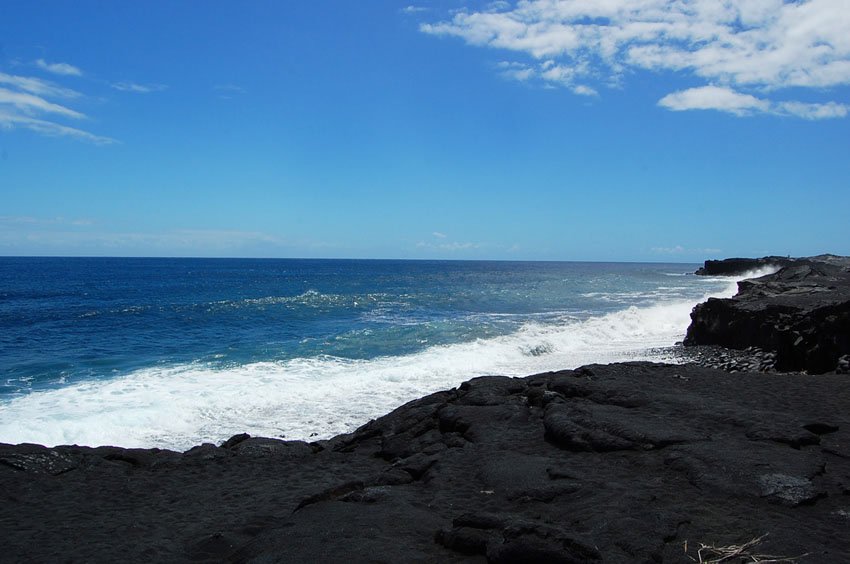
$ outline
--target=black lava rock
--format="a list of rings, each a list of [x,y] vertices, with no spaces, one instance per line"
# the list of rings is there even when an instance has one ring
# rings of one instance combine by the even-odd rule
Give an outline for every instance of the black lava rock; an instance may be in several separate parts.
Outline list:
[[[768,359],[777,370],[822,373],[845,369],[839,359],[850,353],[850,259],[826,255],[796,261],[773,274],[739,282],[737,295],[728,299],[710,299],[694,308],[684,345],[718,345],[732,349],[746,349],[752,347],[775,353],[775,358]]]
[[[721,260],[706,260],[703,267],[699,268],[695,273],[696,275],[715,276],[734,276],[743,274],[768,267],[774,267],[778,268],[792,264],[797,260],[789,257],[769,256],[760,258],[729,258]]]
[[[850,379],[846,376],[740,372],[734,374],[693,364],[667,365],[635,362],[582,368],[521,378],[483,377],[410,403],[348,435],[314,444],[237,435],[220,446],[206,445],[182,453],[160,450],[0,444],[0,537],[4,562],[101,562],[126,561],[211,562],[693,562],[700,544],[739,545],[767,534],[758,552],[790,557],[807,554],[810,562],[850,562],[850,538],[846,534],[850,512]]]

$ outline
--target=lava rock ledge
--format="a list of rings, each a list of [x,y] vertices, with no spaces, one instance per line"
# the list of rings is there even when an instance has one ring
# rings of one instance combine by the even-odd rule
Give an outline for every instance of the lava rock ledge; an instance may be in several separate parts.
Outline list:
[[[846,372],[850,366],[850,311],[850,259],[831,255],[823,255],[804,259],[795,259],[772,274],[739,282],[737,295],[727,299],[711,298],[695,307],[691,315],[692,321],[684,341],[685,346],[700,345],[716,345],[741,350],[753,347],[774,352],[776,369],[784,371],[805,371],[815,374],[837,371]]]

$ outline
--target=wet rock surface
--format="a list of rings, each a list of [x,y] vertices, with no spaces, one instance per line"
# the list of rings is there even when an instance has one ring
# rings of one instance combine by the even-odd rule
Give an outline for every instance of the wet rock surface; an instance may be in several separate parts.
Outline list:
[[[710,299],[695,307],[691,315],[692,321],[684,341],[684,345],[717,345],[732,349],[757,349],[772,356],[765,359],[765,369],[773,368],[783,371],[806,371],[815,374],[829,372],[850,373],[850,266],[850,258],[824,255],[805,259],[797,259],[774,274],[739,282],[738,295],[728,299]]]
[[[182,453],[161,450],[0,445],[0,535],[4,561],[355,562],[690,562],[700,542],[718,545],[744,542],[765,534],[763,552],[801,557],[802,562],[850,562],[850,414],[850,381],[846,376],[740,372],[734,373],[700,366],[623,363],[518,378],[486,377],[414,401],[348,435],[314,444],[237,436],[219,446],[203,445]]]

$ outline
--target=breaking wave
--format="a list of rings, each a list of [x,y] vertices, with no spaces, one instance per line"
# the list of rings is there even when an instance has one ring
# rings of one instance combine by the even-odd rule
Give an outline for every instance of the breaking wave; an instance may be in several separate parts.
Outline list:
[[[8,443],[31,442],[49,445],[73,444],[171,448],[181,450],[203,442],[219,442],[238,432],[282,438],[315,440],[350,431],[404,403],[429,393],[456,386],[471,377],[493,374],[516,376],[583,365],[628,360],[674,360],[655,349],[669,346],[683,337],[695,300],[668,300],[578,320],[565,314],[559,323],[530,321],[511,334],[427,348],[412,354],[357,360],[326,356],[232,365],[225,367],[197,363],[143,368],[112,379],[81,382],[53,390],[36,391],[0,405],[0,440]],[[713,296],[728,297],[736,292],[736,278]],[[320,300],[325,299],[308,293],[297,299]],[[746,275],[750,277],[769,273],[765,270]]]

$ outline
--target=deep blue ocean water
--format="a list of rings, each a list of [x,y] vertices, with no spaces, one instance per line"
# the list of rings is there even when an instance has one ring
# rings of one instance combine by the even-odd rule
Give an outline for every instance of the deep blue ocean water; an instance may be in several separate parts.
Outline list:
[[[107,444],[185,448],[202,441],[220,441],[237,432],[292,438],[324,437],[352,429],[408,400],[482,374],[522,375],[594,362],[659,357],[659,349],[682,339],[692,306],[709,296],[735,293],[730,280],[689,275],[698,265],[676,264],[324,260],[69,258],[0,258],[0,442]]]

